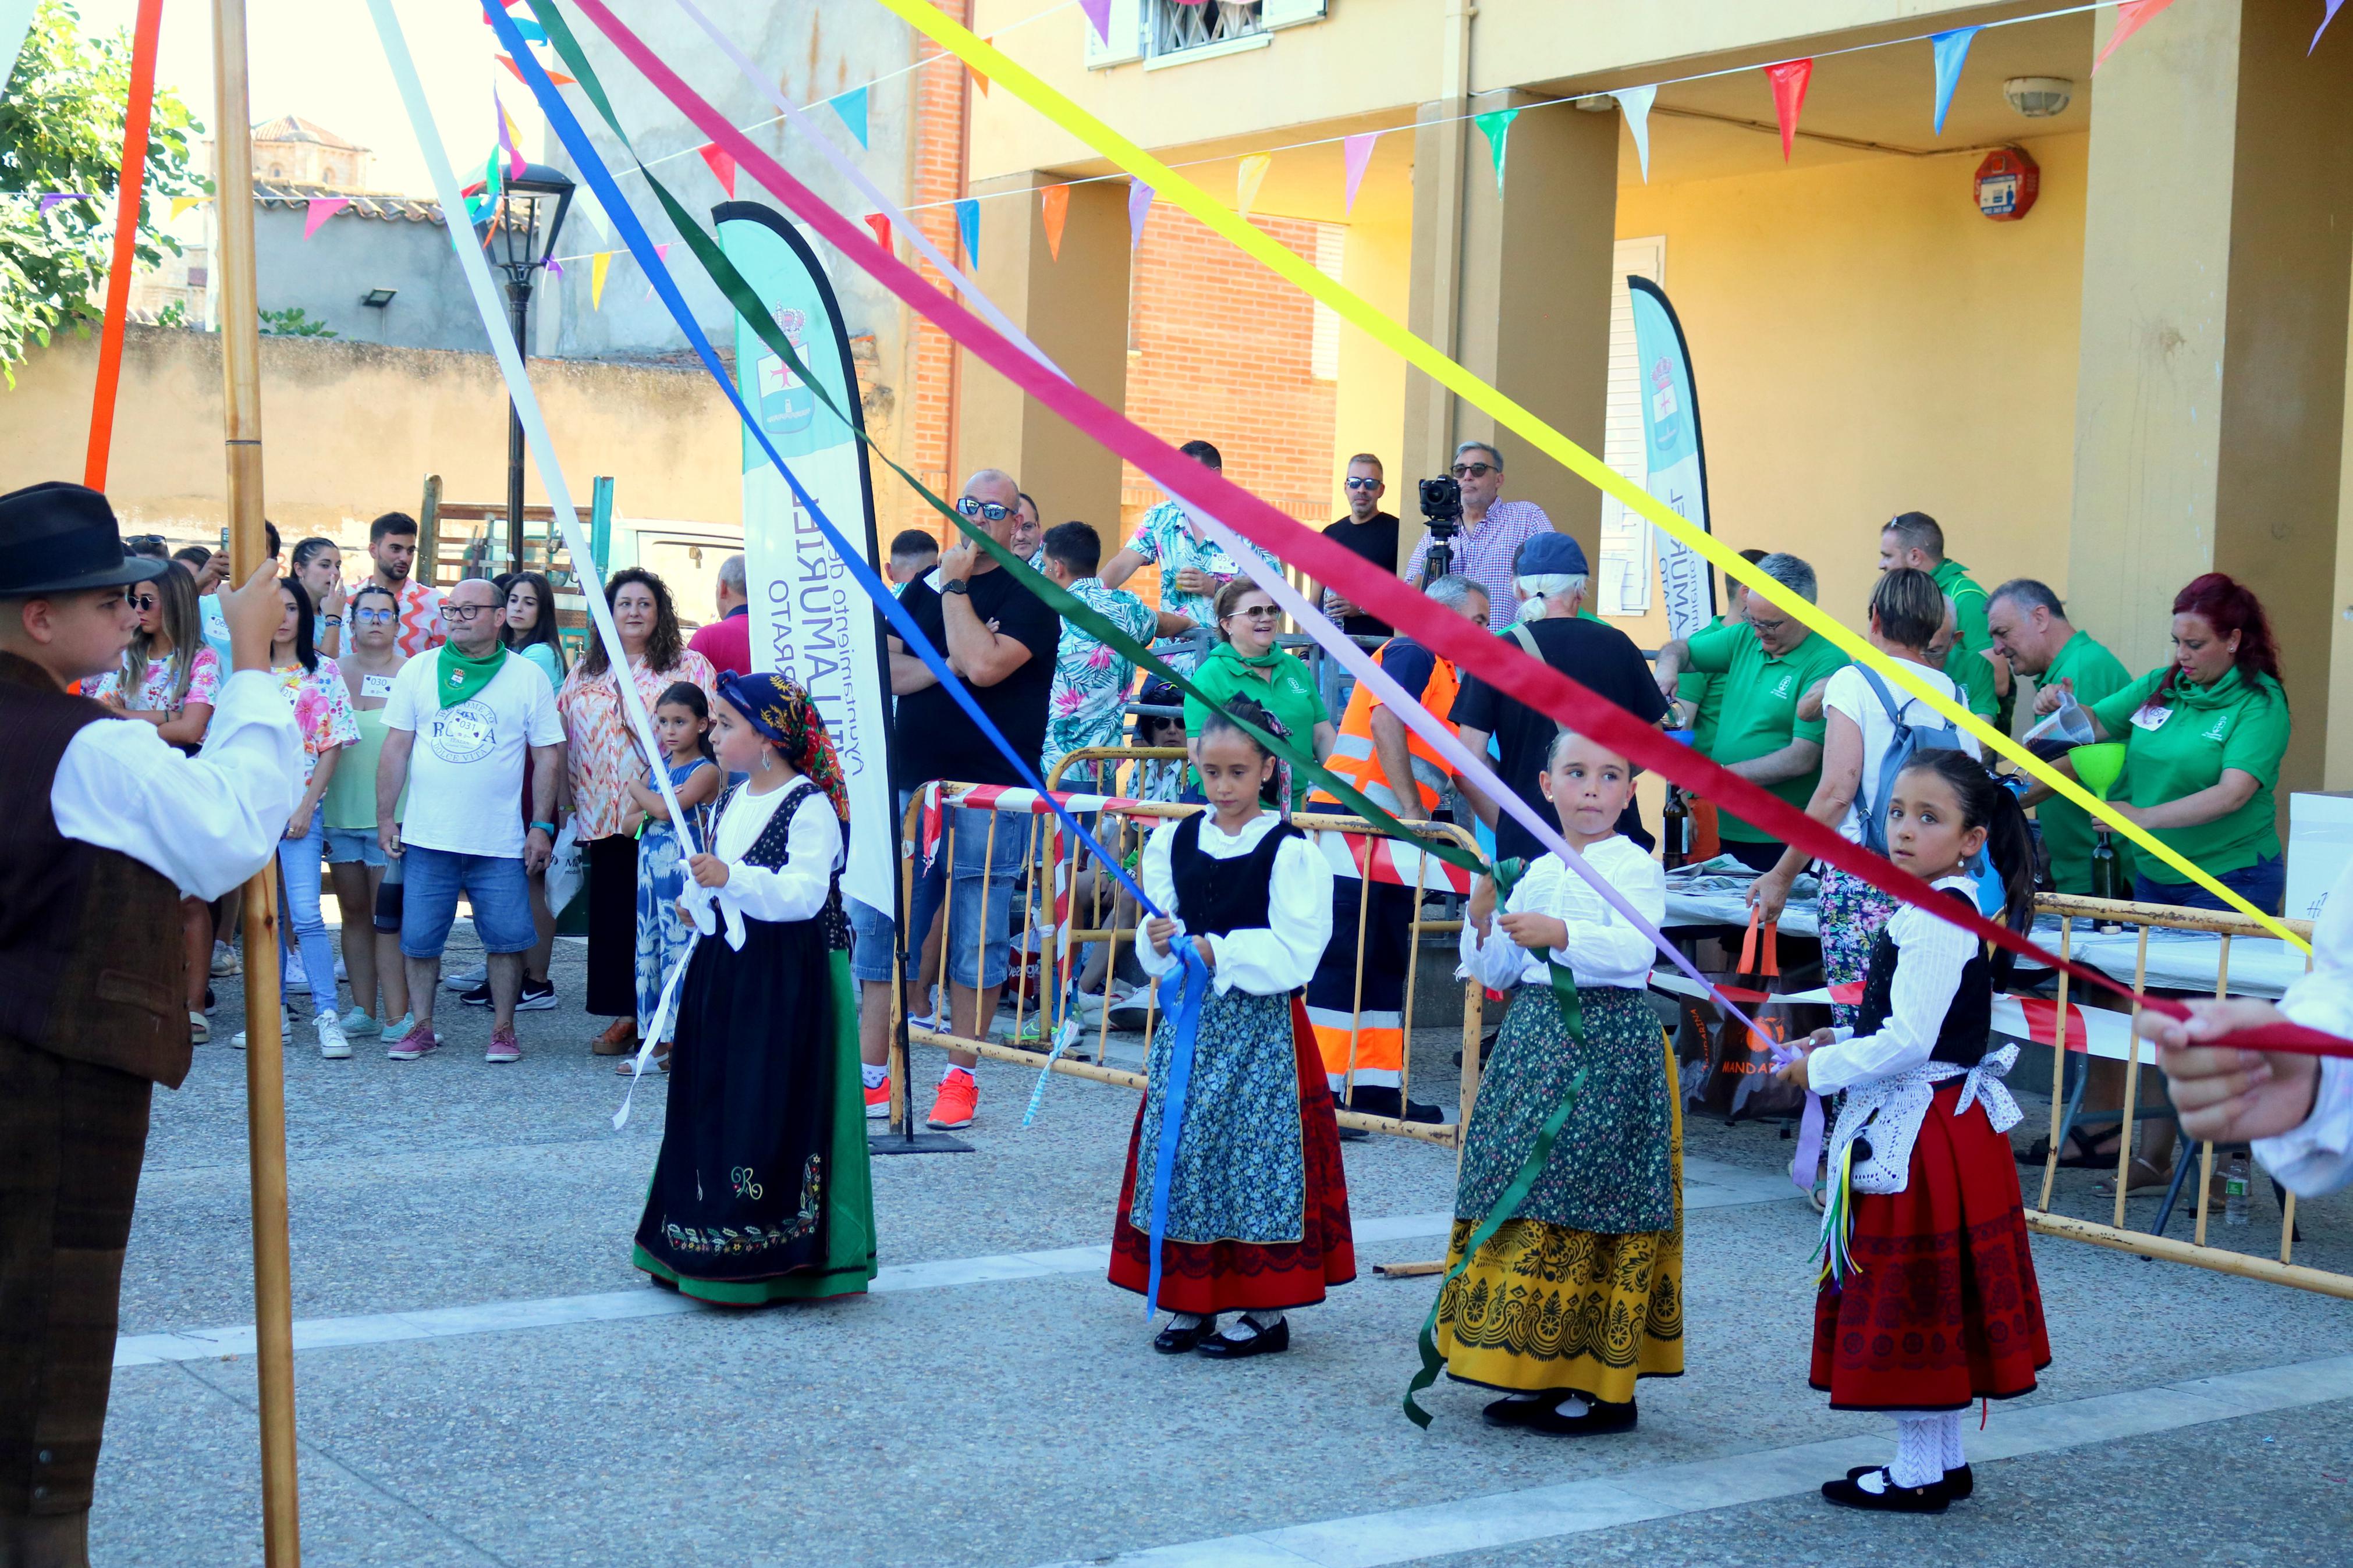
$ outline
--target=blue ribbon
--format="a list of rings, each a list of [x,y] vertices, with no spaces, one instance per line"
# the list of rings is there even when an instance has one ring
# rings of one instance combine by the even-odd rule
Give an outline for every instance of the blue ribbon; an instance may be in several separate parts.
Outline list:
[[[627,203],[603,160],[502,6],[485,4],[483,13],[604,210],[706,369],[851,576],[905,644],[926,666],[1026,784],[1044,795],[1060,818],[1128,892],[1155,915],[1165,914],[1122,867],[1047,788],[1033,758],[1024,758],[1010,745],[937,648],[928,640],[860,552],[851,547],[782,458],[729,377],[644,228]]]
[[[1159,981],[1159,1002],[1172,1037],[1155,1157],[1149,1217],[1149,1273],[1145,1304],[1147,1320],[1156,1313],[1167,1215],[1202,1005],[1211,974],[1182,928],[1172,939],[1171,952],[1179,963]]]

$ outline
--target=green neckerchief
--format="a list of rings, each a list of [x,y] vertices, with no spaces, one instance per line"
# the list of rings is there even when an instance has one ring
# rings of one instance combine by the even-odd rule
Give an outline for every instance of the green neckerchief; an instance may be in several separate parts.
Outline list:
[[[453,642],[445,641],[438,649],[436,687],[439,709],[446,710],[465,702],[480,693],[496,675],[510,652],[501,645],[494,645],[491,653],[478,659],[461,653]]]
[[[1257,656],[1245,656],[1230,642],[1218,644],[1214,650],[1216,657],[1262,671],[1271,671],[1282,656],[1281,648],[1271,647],[1264,654]]]

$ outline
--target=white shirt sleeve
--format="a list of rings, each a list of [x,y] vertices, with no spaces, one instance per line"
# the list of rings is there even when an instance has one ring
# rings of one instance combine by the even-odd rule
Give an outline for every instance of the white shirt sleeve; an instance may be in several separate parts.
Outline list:
[[[384,708],[384,722],[386,728],[413,732],[419,728],[418,710],[418,687],[421,679],[415,672],[423,661],[433,656],[427,655],[410,658],[394,677],[391,689]]]
[[[193,759],[163,740],[153,724],[103,720],[83,727],[64,751],[52,788],[51,807],[59,831],[67,838],[124,853],[169,879],[185,895],[213,900],[240,885],[269,862],[302,792],[301,747],[292,713],[268,672],[250,670],[234,673],[221,684],[205,744]]]
[[[1816,1048],[1809,1058],[1809,1086],[1822,1095],[1879,1080],[1929,1061],[1966,966],[1978,949],[1978,939],[1964,929],[1909,905],[1892,917],[1888,930],[1899,951],[1899,963],[1892,984],[1890,1015],[1883,1029]]]
[[[1521,947],[1498,927],[1482,940],[1474,922],[1464,919],[1458,947],[1461,961],[1458,978],[1475,978],[1484,988],[1506,993],[1529,978],[1533,961],[1537,978],[1544,975],[1542,962],[1531,951]],[[1556,858],[1547,853],[1533,863],[1495,912],[1495,916],[1550,908],[1554,883],[1562,868]]]
[[[566,737],[554,701],[554,689],[545,673],[534,663],[525,660],[524,665],[534,678],[529,700],[525,734],[530,746],[550,746],[563,743]]]
[[[1331,936],[1334,874],[1320,851],[1302,836],[1284,840],[1276,854],[1269,888],[1269,927],[1241,929],[1210,938],[1216,989],[1221,994],[1236,988],[1253,994],[1280,994],[1304,986],[1311,980]]]
[[[842,849],[841,824],[821,791],[806,797],[797,808],[788,827],[789,864],[778,869],[732,863],[723,891],[746,918],[776,923],[813,919],[823,908],[829,893],[832,871]]]
[[[2253,1156],[2283,1184],[2304,1198],[2320,1195],[2353,1183],[2353,1060],[2323,1058],[2313,1113],[2302,1126],[2280,1136],[2253,1141]],[[2279,1003],[2279,1011],[2293,1022],[2342,1037],[2353,1037],[2353,863],[2349,863],[2332,888],[2313,936],[2314,969],[2289,987]]]
[[[1148,836],[1138,867],[1138,880],[1150,901],[1161,910],[1173,911],[1176,906],[1170,844],[1181,818],[1166,820]],[[1174,967],[1176,962],[1173,953],[1161,954],[1139,928],[1135,947],[1138,962],[1146,973],[1156,977]],[[1153,919],[1147,910],[1143,919]]]
[[[1564,920],[1569,939],[1565,946],[1551,951],[1550,959],[1571,968],[1581,984],[1599,983],[1634,986],[1645,984],[1656,952],[1652,944],[1582,879],[1563,866],[1555,882],[1550,912]],[[1663,868],[1621,837],[1597,847],[1588,859],[1653,927],[1662,924],[1665,917]]]

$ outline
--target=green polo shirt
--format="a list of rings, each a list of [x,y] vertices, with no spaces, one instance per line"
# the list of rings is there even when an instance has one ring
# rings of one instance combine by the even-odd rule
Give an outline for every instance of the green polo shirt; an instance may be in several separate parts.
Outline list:
[[[1314,725],[1329,721],[1329,714],[1307,665],[1278,648],[1256,661],[1245,660],[1229,642],[1216,644],[1190,678],[1195,689],[1221,707],[1238,695],[1249,697],[1263,704],[1281,721],[1302,752],[1313,755]],[[1198,735],[1208,709],[1192,695],[1183,699],[1187,738]],[[1293,770],[1292,810],[1302,809],[1310,781],[1301,770]],[[1198,775],[1188,766],[1186,782],[1198,790]]]
[[[1992,647],[1988,620],[1988,594],[1961,563],[1947,558],[1930,574],[1938,589],[1956,604],[1957,634],[1943,670],[1961,689],[1972,711],[1990,721],[1996,719],[2000,704],[1993,668],[1983,654]]]
[[[1795,740],[1822,741],[1827,727],[1822,718],[1801,721],[1795,711],[1799,700],[1810,688],[1849,662],[1845,655],[1821,636],[1810,634],[1786,655],[1767,656],[1751,627],[1744,620],[1705,628],[1689,639],[1689,669],[1723,677],[1714,743],[1704,752],[1721,765],[1748,761],[1779,751]],[[1809,804],[1819,780],[1819,768],[1764,787],[1800,811]],[[1719,836],[1746,842],[1774,842],[1777,837],[1724,810],[1719,815]]]
[[[2169,663],[2104,699],[2091,709],[2106,734],[2127,741],[2126,764],[2116,793],[2138,808],[2174,801],[2217,784],[2226,768],[2245,771],[2258,781],[2258,789],[2241,807],[2214,821],[2188,827],[2150,830],[2160,842],[2212,876],[2242,869],[2282,853],[2275,823],[2274,786],[2291,728],[2288,706],[2279,684],[2265,675],[2250,683],[2235,666],[2210,687],[2193,686]],[[2152,858],[2139,862],[2139,873],[2167,884],[2186,885],[2172,868]]]
[[[1689,710],[1694,747],[1704,755],[1712,755],[1712,749],[1722,704],[1722,677],[1687,669],[1677,678],[1675,696]],[[1702,632],[1712,631],[1727,624],[1720,614],[1713,617]]]
[[[2096,832],[2088,812],[2056,795],[2041,803],[2035,815],[2049,852],[2054,889],[2062,894],[2091,895],[2091,857]],[[2088,709],[2131,683],[2128,672],[2111,652],[2083,630],[2076,630],[2038,680],[2038,689],[2071,679],[2077,700]],[[2132,845],[2119,834],[2110,834],[2121,875],[2127,884],[2133,873]]]

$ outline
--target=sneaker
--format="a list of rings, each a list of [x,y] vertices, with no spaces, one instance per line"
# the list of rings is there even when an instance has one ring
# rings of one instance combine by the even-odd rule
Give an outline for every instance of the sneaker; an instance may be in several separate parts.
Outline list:
[[[448,989],[462,993],[487,982],[488,972],[486,963],[476,965],[470,969],[452,973],[444,976],[442,983]]]
[[[493,1028],[485,1054],[485,1061],[492,1063],[510,1063],[520,1060],[522,1054],[514,1030],[511,1025]]]
[[[1007,1042],[1018,1048],[1044,1053],[1049,1047],[1048,1032],[1040,1016],[1034,1013],[1024,1017],[1018,1030],[1008,1028]]]
[[[290,1037],[293,1026],[290,1013],[281,1006],[280,1022],[280,1032],[281,1043]],[[233,1047],[241,1050],[248,1048],[248,1030],[238,1030],[230,1042]]]
[[[931,993],[929,1011],[923,1015],[908,1018],[909,1028],[928,1031],[937,1031],[944,1027],[942,1017],[944,1007],[939,988],[935,986]]]
[[[967,1128],[971,1125],[976,1110],[977,1095],[976,1080],[970,1072],[959,1068],[951,1070],[940,1085],[932,1109],[926,1120],[927,1125],[934,1129],[951,1131]]]
[[[191,1010],[189,1016],[192,1044],[207,1044],[210,1039],[208,1022],[202,1012]]]
[[[891,1090],[887,1079],[882,1084],[864,1089],[866,1118],[871,1121],[889,1119],[891,1107]]]
[[[380,1031],[382,1037],[394,1040],[402,1039],[415,1026],[415,1016],[413,1010],[405,1014],[397,1020],[385,1023]]]
[[[459,999],[464,1005],[486,1008],[491,1005],[491,991],[489,981],[485,980],[480,984],[461,993]]]
[[[419,1059],[435,1050],[442,1044],[441,1037],[427,1028],[413,1025],[386,1051],[387,1059],[401,1061],[412,1061]]]
[[[352,1051],[339,1015],[331,1011],[319,1014],[314,1021],[322,1058],[327,1059],[345,1059],[351,1057]]]
[[[1126,1006],[1132,1000],[1140,1005],[1143,998],[1133,989],[1116,988],[1107,1003],[1101,992],[1073,991],[1072,996],[1077,1015],[1090,1024],[1099,1022],[1107,1006],[1114,1010]]]
[[[216,939],[214,944],[209,973],[216,978],[230,977],[241,973],[242,964],[237,951],[226,941]]]
[[[343,1016],[342,1023],[346,1037],[373,1037],[381,1036],[384,1032],[383,1026],[365,1009],[355,1005]]]
[[[298,957],[295,962],[286,964],[281,971],[281,992],[288,994],[309,994],[311,987],[309,978]]]
[[[558,1006],[558,997],[551,980],[533,981],[526,976],[516,1006],[516,1010],[551,1010]]]

